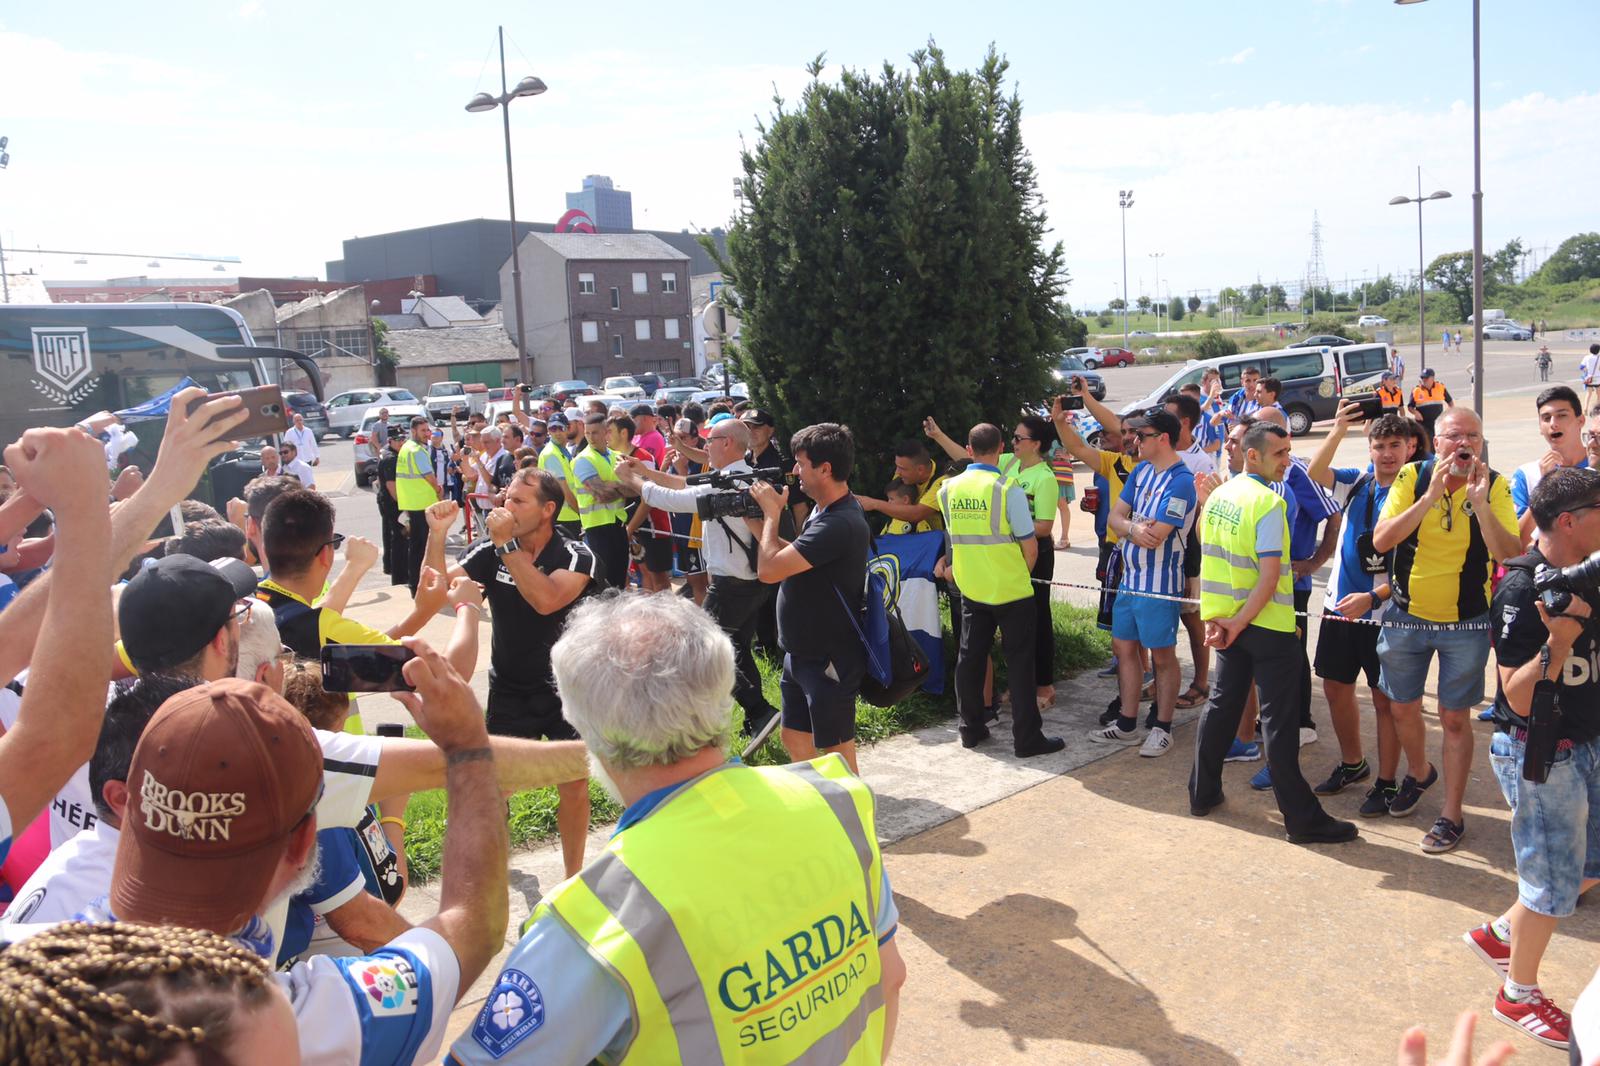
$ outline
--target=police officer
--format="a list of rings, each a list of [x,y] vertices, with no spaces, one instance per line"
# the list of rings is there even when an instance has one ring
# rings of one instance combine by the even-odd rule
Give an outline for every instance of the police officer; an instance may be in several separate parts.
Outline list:
[[[406,530],[399,524],[397,468],[399,451],[406,439],[406,431],[397,425],[388,425],[384,431],[386,436],[378,462],[375,485],[382,534],[383,572],[392,577],[391,584],[401,584],[407,580],[409,553],[407,549]]]
[[[557,515],[557,526],[570,539],[582,539],[582,530],[576,495],[578,484],[574,476],[571,458],[563,442],[568,435],[569,427],[567,419],[559,414],[552,414],[548,420],[549,436],[538,458],[539,467],[560,479],[564,487],[565,500]]]
[[[667,1063],[832,1061],[877,1064],[889,1053],[905,969],[893,938],[898,916],[877,842],[872,795],[837,752],[785,766],[752,767],[728,760],[735,656],[729,640],[701,609],[680,596],[595,598],[574,611],[551,657],[564,715],[580,733],[609,786],[626,806],[609,845],[578,874],[552,889],[529,918],[475,1020],[452,1047],[449,1059],[464,1066],[589,1061]],[[762,906],[729,906],[739,899],[762,900]],[[807,885],[803,892],[773,891],[789,885]]]
[[[424,512],[442,497],[441,489],[433,467],[429,444],[429,422],[425,416],[414,416],[410,424],[410,436],[399,452],[396,464],[396,483],[397,504],[402,523],[407,525],[406,539],[407,553],[405,574],[407,585],[415,596],[428,538],[428,526]]]
[[[1298,768],[1298,708],[1301,650],[1297,640],[1291,569],[1285,565],[1289,539],[1286,503],[1269,485],[1283,479],[1290,462],[1290,440],[1283,427],[1259,421],[1243,433],[1244,476],[1234,477],[1208,493],[1202,514],[1201,616],[1218,661],[1211,701],[1202,717],[1189,789],[1192,815],[1204,816],[1223,802],[1222,777],[1223,761],[1238,729],[1252,678],[1256,684],[1273,787],[1289,840],[1294,843],[1339,843],[1357,838],[1355,824],[1334,819],[1324,811]]]
[[[961,595],[962,635],[956,670],[957,703],[962,722],[959,732],[964,747],[972,748],[989,736],[982,696],[983,679],[997,626],[1000,630],[1011,686],[1014,751],[1019,758],[1047,754],[1063,749],[1063,739],[1043,735],[1035,685],[1035,612],[1030,574],[1039,548],[1029,504],[1022,486],[1003,477],[998,469],[1003,437],[998,427],[984,423],[969,432],[967,452],[973,461],[963,473],[944,482],[939,495],[947,542],[947,554],[935,571],[940,578],[953,577]]]

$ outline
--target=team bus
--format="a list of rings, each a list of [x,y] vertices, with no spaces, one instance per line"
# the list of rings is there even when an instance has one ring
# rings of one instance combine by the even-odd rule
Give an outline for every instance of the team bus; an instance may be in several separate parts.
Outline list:
[[[233,309],[209,304],[173,303],[123,303],[113,304],[0,305],[0,446],[15,440],[29,427],[71,425],[99,411],[124,411],[162,396],[187,378],[212,393],[280,381],[282,360],[290,360],[304,372],[320,401],[322,394],[321,376],[313,361],[302,352],[256,346],[242,317]],[[232,494],[260,468],[254,453],[239,451],[220,458],[194,495],[211,503]],[[141,442],[123,461],[150,470],[166,421],[157,417],[127,424]]]

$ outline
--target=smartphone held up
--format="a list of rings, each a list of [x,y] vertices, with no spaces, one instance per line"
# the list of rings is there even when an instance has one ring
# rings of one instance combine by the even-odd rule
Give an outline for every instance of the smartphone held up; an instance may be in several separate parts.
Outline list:
[[[325,692],[409,692],[415,689],[402,676],[402,667],[415,655],[410,649],[398,644],[388,645],[326,645],[321,650],[322,686]]]

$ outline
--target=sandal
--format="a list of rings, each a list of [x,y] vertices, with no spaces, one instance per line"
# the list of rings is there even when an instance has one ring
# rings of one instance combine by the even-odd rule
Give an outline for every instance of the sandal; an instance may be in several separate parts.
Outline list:
[[[1464,820],[1459,824],[1440,816],[1423,839],[1420,846],[1425,853],[1434,854],[1442,854],[1453,850],[1458,844],[1464,832]]]
[[[1209,693],[1192,684],[1185,692],[1178,697],[1175,706],[1179,709],[1190,709],[1205,704],[1209,699]]]

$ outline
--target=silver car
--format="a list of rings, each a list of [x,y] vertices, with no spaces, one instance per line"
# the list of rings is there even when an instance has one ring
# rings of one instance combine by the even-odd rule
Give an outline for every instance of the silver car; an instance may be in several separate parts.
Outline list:
[[[1528,341],[1534,337],[1530,328],[1513,322],[1497,322],[1484,325],[1482,333],[1485,340],[1499,340]]]
[[[359,428],[367,408],[374,405],[393,404],[419,404],[417,398],[404,387],[381,387],[347,390],[332,397],[325,403],[328,413],[329,431],[337,433],[346,438],[351,438]]]

